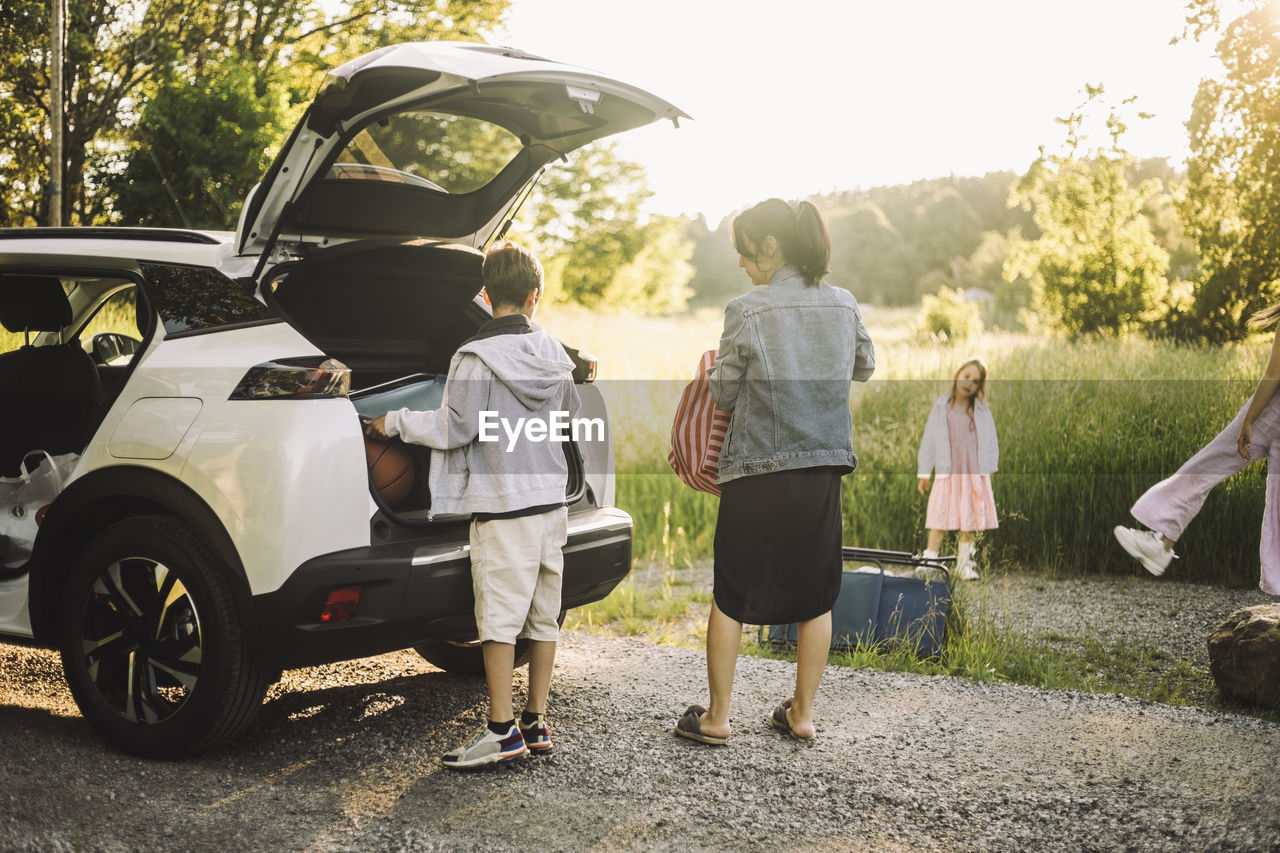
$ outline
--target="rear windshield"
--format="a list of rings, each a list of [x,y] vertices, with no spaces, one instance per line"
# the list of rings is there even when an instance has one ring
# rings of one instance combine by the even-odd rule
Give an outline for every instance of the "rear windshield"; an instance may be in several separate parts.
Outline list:
[[[233,325],[274,321],[280,319],[273,311],[232,280],[211,268],[176,265],[142,264],[142,270],[148,282],[148,294],[152,299],[163,323],[167,336]]]
[[[449,194],[469,193],[486,185],[522,150],[520,140],[509,131],[497,125],[474,118],[415,110],[386,117],[360,131],[339,155],[327,177],[333,179],[395,182],[418,186]]]

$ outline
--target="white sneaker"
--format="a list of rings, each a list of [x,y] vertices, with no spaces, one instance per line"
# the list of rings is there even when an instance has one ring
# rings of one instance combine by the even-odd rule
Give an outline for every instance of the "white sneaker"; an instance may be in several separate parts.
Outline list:
[[[506,734],[499,735],[492,732],[487,725],[482,725],[464,745],[442,756],[442,762],[447,767],[457,769],[466,769],[488,764],[504,762],[527,756],[528,750],[519,726],[512,724]]]
[[[1114,535],[1124,550],[1137,560],[1154,576],[1162,575],[1170,563],[1176,556],[1172,550],[1165,548],[1161,534],[1151,531],[1141,531],[1117,525],[1114,529]]]
[[[961,580],[977,580],[981,577],[976,571],[971,562],[967,562],[957,567],[956,572],[957,578]]]

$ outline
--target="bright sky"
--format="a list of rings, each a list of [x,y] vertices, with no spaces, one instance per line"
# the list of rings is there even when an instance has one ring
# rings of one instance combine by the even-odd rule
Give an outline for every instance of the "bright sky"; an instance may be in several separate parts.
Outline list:
[[[647,166],[655,212],[705,214],[713,225],[732,210],[775,195],[794,199],[812,193],[1006,169],[1024,172],[1042,145],[1057,151],[1064,134],[1054,121],[1084,101],[1083,85],[1104,83],[1109,101],[1137,94],[1137,106],[1156,118],[1132,124],[1124,143],[1137,156],[1164,156],[1180,164],[1187,154],[1185,123],[1198,80],[1217,72],[1211,44],[1168,43],[1183,30],[1183,0],[652,0],[625,4],[601,0],[513,0],[503,43],[609,74],[658,94],[694,117],[676,130],[667,122],[618,137],[624,155]]]

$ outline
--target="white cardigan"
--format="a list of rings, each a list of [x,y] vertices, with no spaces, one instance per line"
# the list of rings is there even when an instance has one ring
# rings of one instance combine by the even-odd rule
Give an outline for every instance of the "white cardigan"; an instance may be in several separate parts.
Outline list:
[[[948,431],[946,409],[949,395],[943,394],[933,405],[927,420],[918,455],[918,478],[927,479],[934,470],[939,477],[951,474],[950,441]],[[977,433],[979,474],[988,475],[997,471],[999,453],[997,436],[990,407],[985,401],[975,401],[974,418]]]

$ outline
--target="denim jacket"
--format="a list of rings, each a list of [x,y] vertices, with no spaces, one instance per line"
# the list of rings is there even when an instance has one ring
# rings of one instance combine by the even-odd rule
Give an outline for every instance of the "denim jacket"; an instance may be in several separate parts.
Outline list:
[[[875,370],[874,348],[855,298],[847,291],[822,283],[810,286],[795,267],[786,266],[775,272],[767,286],[758,287],[728,303],[716,363],[710,375],[710,389],[717,406],[732,416],[720,459],[718,484],[751,475],[816,466],[839,466],[851,471],[857,464],[851,441],[850,381],[866,381]]]

